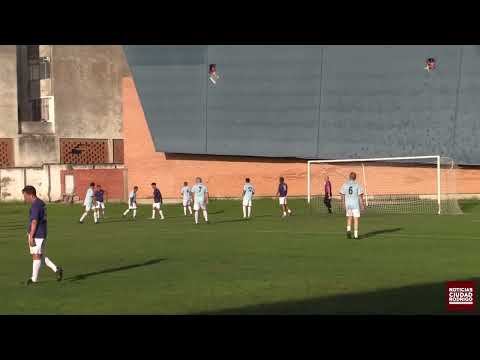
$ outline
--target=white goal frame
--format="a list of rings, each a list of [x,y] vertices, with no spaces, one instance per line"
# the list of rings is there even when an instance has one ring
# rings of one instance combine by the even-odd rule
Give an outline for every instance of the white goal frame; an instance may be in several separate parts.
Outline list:
[[[425,156],[396,157],[374,158],[352,159],[343,159],[321,160],[309,160],[307,163],[307,182],[308,202],[310,205],[311,199],[311,164],[332,163],[342,163],[355,162],[359,163],[368,162],[385,161],[408,160],[421,160],[430,159],[436,161],[437,172],[437,176],[436,182],[437,192],[438,214],[441,214],[441,165],[440,161],[442,156],[438,155],[429,155]],[[364,185],[366,194],[368,199],[367,186],[366,182]],[[363,176],[365,181],[365,173],[362,163]]]

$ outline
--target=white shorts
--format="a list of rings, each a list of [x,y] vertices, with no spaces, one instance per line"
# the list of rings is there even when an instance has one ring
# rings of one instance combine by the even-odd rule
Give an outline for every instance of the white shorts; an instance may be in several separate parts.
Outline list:
[[[252,200],[250,199],[243,199],[243,206],[251,207],[252,205]]]
[[[153,203],[152,206],[153,209],[158,209],[159,211],[161,207],[161,203]]]
[[[206,205],[203,201],[202,203],[195,202],[194,205],[194,210],[197,211],[201,209],[204,210],[206,210]]]
[[[347,209],[346,214],[347,217],[349,217],[353,216],[355,218],[359,218],[360,216],[360,210],[358,209]]]
[[[134,202],[131,206],[129,203],[129,209],[132,210],[136,210],[137,208],[137,204],[135,203]]]
[[[34,239],[35,243],[35,245],[36,246],[30,247],[30,254],[33,255],[40,255],[44,253],[45,247],[45,243],[44,239],[40,238],[36,238]]]
[[[98,202],[98,200],[95,207],[98,209],[105,209],[105,205],[104,202]]]
[[[94,209],[95,207],[95,205],[93,204],[84,204],[85,210],[86,212],[90,212],[89,211]]]
[[[184,198],[183,202],[182,202],[184,207],[189,206],[191,203],[190,199],[186,200]]]
[[[287,197],[279,197],[279,204],[282,205],[286,205],[287,203]]]

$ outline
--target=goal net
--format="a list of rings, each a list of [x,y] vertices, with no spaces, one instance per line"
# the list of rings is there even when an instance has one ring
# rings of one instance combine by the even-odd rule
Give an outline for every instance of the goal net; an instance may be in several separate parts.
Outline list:
[[[363,188],[366,201],[366,212],[417,214],[462,214],[458,202],[456,188],[456,167],[454,161],[448,157],[434,156],[416,156],[406,157],[324,160],[308,160],[308,200],[311,210],[321,212],[327,212],[324,195],[325,180],[328,175],[332,189],[331,205],[333,213],[345,213],[339,193],[342,186],[348,179],[350,172],[356,172],[358,181]]]

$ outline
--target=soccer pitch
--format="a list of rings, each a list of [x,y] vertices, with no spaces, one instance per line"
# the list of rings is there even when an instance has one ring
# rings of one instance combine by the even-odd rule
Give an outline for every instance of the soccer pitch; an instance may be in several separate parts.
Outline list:
[[[289,200],[295,215],[282,220],[277,200],[254,200],[252,220],[243,221],[240,201],[212,200],[209,207],[209,224],[195,225],[192,217],[184,217],[181,205],[164,205],[165,220],[150,220],[151,205],[140,205],[136,221],[120,217],[125,205],[107,204],[107,219],[95,226],[92,217],[88,217],[83,225],[77,223],[83,209],[79,206],[48,204],[49,231],[47,253],[57,265],[62,265],[65,271],[63,282],[57,282],[53,273],[43,265],[38,284],[26,286],[25,281],[31,274],[31,261],[26,242],[27,205],[1,203],[0,211],[0,314],[445,314],[445,281],[478,279],[480,271],[480,201],[462,201],[464,215],[454,216],[422,215],[364,214],[360,224],[360,240],[345,239],[345,216],[310,214],[304,200]]]

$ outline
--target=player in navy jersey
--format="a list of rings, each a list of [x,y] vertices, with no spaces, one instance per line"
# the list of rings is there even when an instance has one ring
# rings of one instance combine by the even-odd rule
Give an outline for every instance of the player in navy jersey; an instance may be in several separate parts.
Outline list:
[[[157,187],[156,183],[152,183],[151,185],[153,190],[153,195],[152,214],[152,218],[150,219],[155,219],[156,211],[158,211],[161,219],[164,220],[164,216],[161,207],[163,203],[163,200],[162,195],[160,191]]]
[[[95,210],[97,214],[97,219],[101,219],[100,218],[104,219],[105,217],[105,193],[101,186],[102,185],[97,184],[97,188],[94,194],[96,203],[95,206]]]
[[[287,204],[288,186],[285,182],[283,177],[279,177],[279,184],[276,196],[279,198],[279,203],[282,209],[283,213],[282,217],[286,217],[288,215],[286,214],[291,215],[292,213],[291,209],[289,209]]]
[[[58,282],[63,279],[63,269],[60,267],[55,265],[46,255],[47,221],[47,215],[46,206],[44,202],[36,196],[36,189],[32,186],[26,186],[22,191],[25,201],[31,204],[29,216],[28,235],[28,245],[33,259],[32,276],[27,281],[27,285],[34,283],[37,283],[40,269],[42,264],[44,264],[56,273]]]

